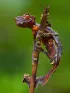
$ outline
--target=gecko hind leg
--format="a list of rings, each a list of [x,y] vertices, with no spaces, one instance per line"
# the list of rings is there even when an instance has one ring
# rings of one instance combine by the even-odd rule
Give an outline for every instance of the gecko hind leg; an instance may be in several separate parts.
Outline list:
[[[37,84],[41,84],[42,86],[46,84],[49,80],[51,76],[56,70],[59,64],[58,62],[57,64],[53,64],[53,67],[52,68],[46,75],[38,77],[36,80],[37,83],[35,84],[38,86]]]

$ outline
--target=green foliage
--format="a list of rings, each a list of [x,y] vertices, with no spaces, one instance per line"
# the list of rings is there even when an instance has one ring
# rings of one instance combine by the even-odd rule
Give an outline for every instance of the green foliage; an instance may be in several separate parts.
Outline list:
[[[64,50],[60,65],[58,68],[58,69],[54,75],[52,77],[48,83],[44,86],[43,87],[39,86],[39,88],[34,92],[38,93],[42,93],[40,92],[47,93],[70,93],[70,73],[69,75],[70,69],[70,46],[69,42],[70,36],[70,30],[69,32],[70,26],[70,0],[65,0],[67,1],[61,0],[62,1],[52,0],[31,0],[0,0],[0,93],[28,93],[28,88],[26,84],[22,84],[22,82],[21,81],[24,73],[28,73],[31,74],[31,69],[32,59],[31,59],[33,47],[33,41],[32,34],[30,29],[23,29],[16,26],[14,18],[15,17],[19,15],[24,15],[22,14],[28,12],[31,14],[36,16],[37,22],[40,22],[40,16],[43,11],[44,7],[46,7],[49,3],[51,4],[50,11],[50,17],[49,21],[51,22],[52,26],[52,28],[56,30],[59,33],[61,41],[62,41],[63,45],[63,50]],[[40,64],[39,64],[37,76],[43,75],[46,73],[47,73],[50,68],[49,60],[46,56],[41,53],[40,58]]]

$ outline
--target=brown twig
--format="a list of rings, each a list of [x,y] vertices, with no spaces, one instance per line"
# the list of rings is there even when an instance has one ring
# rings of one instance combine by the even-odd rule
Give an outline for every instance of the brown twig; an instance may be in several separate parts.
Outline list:
[[[51,76],[55,71],[57,67],[58,67],[62,52],[62,46],[60,41],[59,40],[57,32],[56,34],[54,30],[50,28],[51,26],[52,25],[48,22],[49,8],[51,6],[47,6],[49,7],[45,9],[41,17],[41,21],[40,25],[36,24],[35,19],[35,17],[29,14],[24,14],[23,16],[19,16],[15,18],[16,22],[16,25],[23,28],[27,27],[31,29],[32,29],[32,33],[34,38],[34,47],[32,55],[32,60],[33,58],[32,63],[32,75],[30,78],[29,74],[24,74],[23,83],[25,82],[26,83],[29,85],[29,93],[34,93],[34,88],[38,86],[38,84],[39,84],[43,85],[47,83]],[[40,52],[42,52],[50,59],[50,63],[54,66],[52,68],[46,75],[38,77],[37,79],[36,77],[37,69],[38,65],[39,55]],[[47,51],[41,47],[41,41],[45,46]]]
[[[36,85],[36,76],[38,64],[39,55],[39,51],[35,49],[34,50],[32,56],[33,60],[32,65],[32,74],[30,84],[30,93],[34,93],[34,89]]]

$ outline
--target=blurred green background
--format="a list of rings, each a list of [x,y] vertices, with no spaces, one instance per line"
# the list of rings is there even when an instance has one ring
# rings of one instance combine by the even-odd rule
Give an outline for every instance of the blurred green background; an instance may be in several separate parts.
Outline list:
[[[15,21],[14,22],[14,17],[21,15],[28,12],[31,14],[36,16],[37,23],[38,22],[40,22],[40,16],[46,6],[48,6],[48,4],[51,4],[50,11],[50,18],[49,20],[52,25],[52,28],[59,33],[61,41],[62,41],[64,52],[61,61],[60,65],[57,70],[56,72],[45,86],[39,86],[36,90],[35,88],[35,93],[70,93],[70,40],[69,42],[70,38],[70,0],[0,0],[0,93],[29,93],[29,90],[27,85],[22,83],[22,80],[21,82],[24,73],[29,73],[31,76],[32,59],[33,41],[32,33],[30,29],[25,29],[17,27]],[[38,67],[37,76],[43,75],[48,72],[48,70],[52,67],[49,63],[49,61],[47,57],[41,53],[40,56],[40,63]]]

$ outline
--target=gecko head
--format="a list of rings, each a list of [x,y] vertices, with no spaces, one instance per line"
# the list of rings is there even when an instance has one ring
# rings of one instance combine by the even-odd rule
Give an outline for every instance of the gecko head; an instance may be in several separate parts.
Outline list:
[[[25,14],[21,16],[17,16],[15,19],[17,27],[18,26],[24,28],[29,27],[27,28],[32,28],[33,26],[34,24],[35,26],[35,17],[29,14]]]

